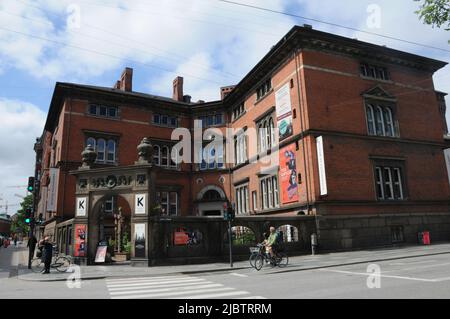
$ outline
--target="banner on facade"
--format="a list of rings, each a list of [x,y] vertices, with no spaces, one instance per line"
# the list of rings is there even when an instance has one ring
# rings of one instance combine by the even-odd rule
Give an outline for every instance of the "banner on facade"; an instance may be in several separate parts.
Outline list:
[[[448,148],[444,150],[444,154],[447,170],[449,182],[450,185],[450,148]]]
[[[146,212],[146,194],[136,194],[135,197],[135,214],[145,214]]]
[[[292,111],[290,95],[290,91],[289,84],[285,84],[285,85],[275,92],[275,100],[276,108],[277,124],[279,136],[279,141],[280,141],[293,134],[292,119]]]
[[[79,217],[84,217],[86,216],[87,208],[87,197],[77,197],[76,204],[76,216]]]
[[[75,245],[74,256],[77,257],[85,257],[86,255],[86,243],[87,229],[87,225],[81,224],[77,224],[79,225],[75,225]]]
[[[138,258],[145,258],[145,237],[146,239],[145,232],[145,225],[144,223],[134,224],[134,236],[135,248],[134,246],[135,252],[135,257]]]
[[[279,174],[281,193],[281,200],[282,204],[298,201],[299,198],[298,191],[297,170],[296,165],[296,155],[295,157],[296,148],[295,144],[290,144],[280,150],[279,155],[280,170]]]
[[[56,168],[50,168],[49,171],[49,177],[50,181],[48,189],[47,198],[47,211],[56,211],[57,203],[58,182],[58,174],[59,170]]]
[[[318,162],[319,179],[320,187],[320,195],[327,195],[327,184],[326,179],[325,164],[324,157],[323,144],[323,140],[322,136],[318,136],[316,139],[317,158]]]

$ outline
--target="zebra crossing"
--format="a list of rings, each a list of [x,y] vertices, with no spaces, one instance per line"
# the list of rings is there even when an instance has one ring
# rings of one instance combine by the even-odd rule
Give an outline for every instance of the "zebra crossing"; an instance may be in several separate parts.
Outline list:
[[[222,284],[213,282],[202,278],[184,275],[175,275],[173,276],[144,277],[113,279],[107,279],[106,284],[111,299],[138,299],[143,298],[147,299],[151,298],[162,299],[200,299],[223,298],[250,299],[265,299],[261,296],[252,296],[249,292],[225,286]]]

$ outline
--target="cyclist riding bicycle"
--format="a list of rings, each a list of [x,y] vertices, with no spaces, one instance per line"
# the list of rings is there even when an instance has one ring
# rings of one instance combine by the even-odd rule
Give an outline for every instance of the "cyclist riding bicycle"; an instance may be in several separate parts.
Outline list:
[[[262,243],[265,245],[266,249],[266,250],[269,254],[270,257],[274,257],[277,247],[277,238],[278,234],[276,232],[274,227],[270,227],[270,234],[267,240],[266,240]]]

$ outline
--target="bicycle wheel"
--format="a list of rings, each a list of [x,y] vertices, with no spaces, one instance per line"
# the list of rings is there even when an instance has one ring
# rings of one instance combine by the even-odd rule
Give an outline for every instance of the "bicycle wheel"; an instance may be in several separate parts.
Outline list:
[[[66,272],[69,268],[71,264],[71,261],[66,257],[57,257],[53,265],[51,266],[57,269],[57,271],[62,272]]]
[[[255,267],[255,262],[256,258],[258,255],[258,253],[252,253],[249,258],[249,262],[252,267]]]
[[[288,264],[289,259],[286,253],[282,253],[282,252],[278,254],[278,266],[281,267],[286,267]]]
[[[36,258],[32,260],[31,264],[31,268],[33,272],[38,273],[42,272],[44,269],[44,264],[41,259],[42,258]]]
[[[254,268],[258,271],[263,267],[264,263],[264,257],[260,254],[258,254],[255,259],[255,264]]]

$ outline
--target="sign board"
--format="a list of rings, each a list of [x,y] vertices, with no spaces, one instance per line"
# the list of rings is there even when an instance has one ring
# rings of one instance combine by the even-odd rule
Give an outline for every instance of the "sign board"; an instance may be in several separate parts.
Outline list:
[[[135,197],[135,214],[145,214],[146,212],[146,194],[136,194]]]
[[[449,182],[450,185],[450,148],[448,148],[444,150],[444,154],[447,170]]]
[[[293,134],[292,117],[292,110],[291,105],[290,90],[288,82],[278,90],[275,93],[276,114],[277,118],[277,124],[279,136],[279,141],[281,141],[287,137]]]
[[[47,198],[47,211],[56,211],[57,201],[58,181],[58,174],[59,170],[56,168],[50,168],[49,171],[49,175],[50,181],[48,189]]]
[[[326,180],[325,163],[324,159],[323,142],[323,137],[319,135],[316,139],[317,156],[318,164],[319,177],[320,189],[320,195],[327,195],[327,184]]]
[[[279,155],[280,170],[279,175],[281,191],[281,200],[282,204],[284,204],[298,201],[299,197],[298,192],[297,169],[296,164],[296,144],[290,144],[280,150]]]
[[[77,197],[76,202],[76,216],[81,217],[85,217],[87,212],[87,197]]]
[[[107,251],[107,246],[101,245],[103,246],[98,246],[97,248],[95,260],[96,263],[104,263]]]
[[[78,224],[76,225],[75,226],[75,241],[74,256],[77,257],[85,257],[86,255],[86,245],[87,229],[87,225],[83,224]]]
[[[189,240],[189,236],[187,232],[183,231],[176,231],[178,232],[174,232],[174,245],[185,245],[187,244]]]
[[[146,225],[144,223],[134,224],[134,241],[135,257],[138,258],[145,258],[145,237],[146,239],[145,232],[145,227]]]

